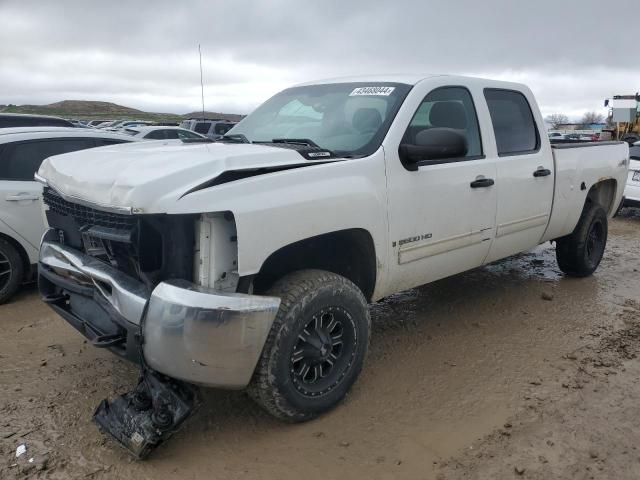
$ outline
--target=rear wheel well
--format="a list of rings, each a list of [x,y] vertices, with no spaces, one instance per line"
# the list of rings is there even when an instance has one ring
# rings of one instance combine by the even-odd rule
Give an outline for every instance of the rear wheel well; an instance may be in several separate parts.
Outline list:
[[[315,236],[285,246],[273,253],[266,259],[257,275],[253,279],[253,287],[256,292],[265,292],[278,279],[291,272],[304,269],[317,269],[329,271],[343,276],[351,281],[360,288],[367,300],[371,299],[375,287],[377,264],[374,244],[370,233],[363,229],[348,229]]]
[[[18,252],[22,260],[24,266],[25,278],[22,280],[29,280],[29,276],[31,273],[31,266],[28,255],[23,246],[18,241],[6,234],[0,233],[0,238],[4,239],[13,246]]]
[[[586,202],[592,202],[601,205],[606,211],[608,216],[612,215],[617,205],[614,205],[616,195],[617,183],[615,179],[606,179],[608,180],[603,180],[593,185],[590,189],[587,196]]]

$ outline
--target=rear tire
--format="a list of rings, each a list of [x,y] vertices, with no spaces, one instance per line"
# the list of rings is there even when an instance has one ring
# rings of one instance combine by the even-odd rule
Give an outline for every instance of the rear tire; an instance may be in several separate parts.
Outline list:
[[[588,202],[585,206],[579,221],[572,234],[561,238],[556,241],[556,256],[559,268],[567,275],[578,277],[585,277],[591,275],[597,268],[603,256],[607,240],[608,222],[605,210],[598,203]]]
[[[290,274],[277,281],[266,294],[281,297],[281,304],[266,342],[248,391],[254,400],[273,416],[291,422],[307,421],[334,407],[343,399],[361,371],[368,348],[370,332],[370,317],[366,299],[356,285],[344,277],[330,272],[318,270],[302,270]]]
[[[0,304],[6,303],[16,292],[22,283],[24,278],[24,264],[21,256],[15,247],[5,239],[0,238]]]

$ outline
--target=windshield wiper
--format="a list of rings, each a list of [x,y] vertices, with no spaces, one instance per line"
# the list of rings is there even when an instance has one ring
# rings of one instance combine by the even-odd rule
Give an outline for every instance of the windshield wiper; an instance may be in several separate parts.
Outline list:
[[[238,133],[237,134],[223,135],[220,140],[224,140],[237,143],[251,143],[251,142],[244,134]]]

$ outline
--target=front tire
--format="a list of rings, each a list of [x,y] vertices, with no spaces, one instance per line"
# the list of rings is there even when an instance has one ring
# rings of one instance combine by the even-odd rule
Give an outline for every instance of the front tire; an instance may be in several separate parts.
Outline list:
[[[351,281],[334,273],[318,270],[302,270],[290,274],[277,281],[266,294],[281,297],[281,304],[266,342],[248,391],[255,401],[271,414],[280,419],[293,422],[307,421],[336,406],[345,396],[361,371],[368,348],[370,332],[370,317],[366,300],[360,290]]]
[[[16,292],[24,280],[25,269],[23,261],[18,251],[11,243],[4,239],[0,238],[0,304],[6,303]]]
[[[598,203],[590,202],[585,205],[577,226],[571,234],[556,240],[556,256],[559,267],[565,274],[577,277],[585,277],[591,275],[597,268],[603,256],[607,241],[608,223],[606,212]]]

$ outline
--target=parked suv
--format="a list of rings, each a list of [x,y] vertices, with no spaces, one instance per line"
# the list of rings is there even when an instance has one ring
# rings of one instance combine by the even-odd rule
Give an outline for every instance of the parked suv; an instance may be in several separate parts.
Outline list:
[[[0,128],[0,303],[6,302],[16,291],[23,282],[30,277],[31,266],[37,263],[39,241],[45,229],[41,205],[42,185],[34,180],[34,176],[44,159],[51,156],[96,147],[134,141],[132,137],[88,129],[49,127]]]
[[[179,127],[194,131],[199,134],[204,135],[214,140],[218,140],[236,125],[236,122],[218,119],[190,119],[183,121]]]

